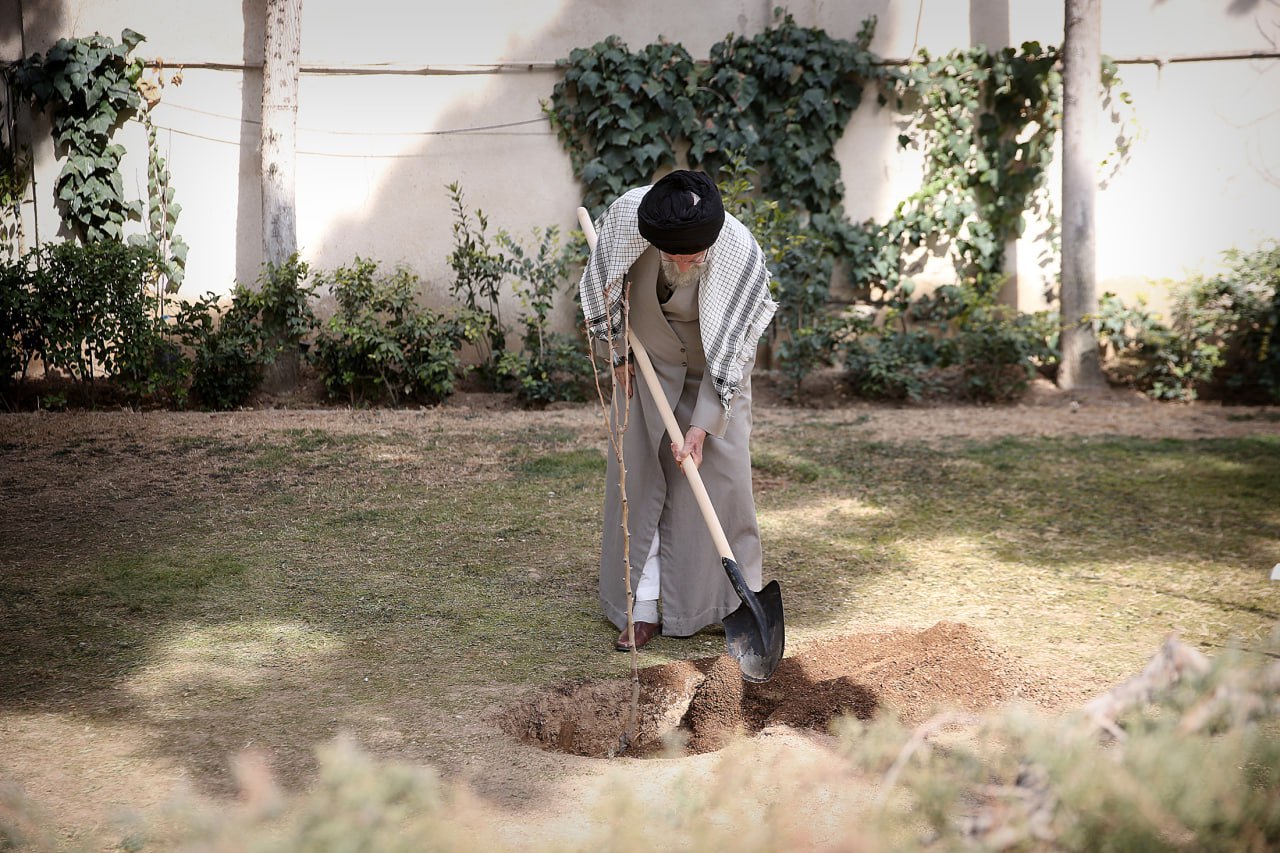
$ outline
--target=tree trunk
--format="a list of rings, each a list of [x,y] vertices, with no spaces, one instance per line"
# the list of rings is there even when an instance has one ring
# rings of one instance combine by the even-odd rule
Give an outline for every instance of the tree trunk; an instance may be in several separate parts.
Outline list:
[[[262,102],[261,151],[263,254],[266,263],[278,267],[284,265],[297,250],[295,192],[295,157],[302,0],[267,0]],[[268,391],[278,392],[292,390],[298,381],[299,353],[295,344],[287,340],[284,329],[268,329],[273,347],[281,348],[274,362],[268,366],[265,384]]]
[[[1096,337],[1089,316],[1097,312],[1096,277],[1095,208],[1097,157],[1097,136],[1101,66],[1101,0],[1067,0],[1064,37],[1062,206],[1061,355],[1058,385],[1069,390],[1105,387]]]

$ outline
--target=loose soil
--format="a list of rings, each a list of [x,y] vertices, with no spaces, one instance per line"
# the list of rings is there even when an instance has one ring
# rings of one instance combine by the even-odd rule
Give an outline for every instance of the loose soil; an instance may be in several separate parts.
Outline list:
[[[630,723],[632,680],[558,685],[495,716],[504,732],[547,749],[592,757],[698,754],[718,750],[740,733],[754,734],[775,725],[824,733],[833,719],[846,715],[869,721],[878,713],[891,713],[907,725],[919,724],[937,710],[954,709],[977,712],[1018,700],[1051,708],[1062,701],[1062,693],[995,648],[976,630],[964,624],[941,622],[927,629],[851,634],[821,640],[782,660],[772,678],[764,683],[745,683],[733,658],[724,655],[645,668],[639,671],[640,695],[635,733],[625,745],[621,737]]]
[[[554,841],[623,772],[629,784],[659,784],[675,771],[712,773],[703,759],[742,732],[793,751],[827,753],[829,723],[843,713],[863,719],[887,711],[914,725],[942,706],[978,711],[1019,699],[1052,711],[1078,704],[1102,687],[1094,673],[1067,665],[1049,673],[1027,664],[1015,649],[998,648],[977,629],[958,621],[919,625],[857,625],[795,642],[770,683],[745,685],[726,656],[676,661],[640,671],[641,714],[634,742],[617,758],[631,686],[629,680],[568,683],[510,695],[491,683],[467,687],[489,710],[476,716],[444,714],[411,691],[384,698],[376,714],[345,719],[344,731],[380,759],[429,764],[472,789],[511,843]],[[164,455],[139,451],[163,441],[240,443],[302,429],[336,435],[464,433],[529,424],[562,430],[602,445],[599,412],[592,406],[559,406],[533,413],[516,410],[506,396],[469,393],[435,410],[374,411],[272,406],[217,414],[109,412],[0,415],[0,447],[6,459],[0,495],[9,535],[24,543],[92,541],[97,532],[146,515],[149,500],[180,501],[195,481],[208,490],[247,488],[225,475],[224,462],[211,453],[198,470],[173,470]],[[306,746],[331,735],[332,731],[292,731],[290,699],[283,695],[269,719],[246,720],[235,707],[200,718],[207,731],[184,725],[181,705],[148,708],[146,698],[84,692],[58,697],[34,682],[0,708],[0,809],[7,784],[19,786],[66,844],[85,847],[119,843],[118,817],[122,810],[153,813],[180,791],[210,792],[199,780],[203,774],[225,774],[226,755],[255,746],[241,728],[248,722]],[[834,386],[808,388],[803,407],[783,407],[765,384],[757,391],[756,434],[814,422],[852,429],[859,441],[935,443],[962,437],[1118,435],[1181,439],[1280,434],[1280,410],[1274,407],[1156,404],[1123,390],[1071,396],[1038,382],[1020,404],[881,406],[842,400]],[[443,454],[435,462],[417,462],[423,482],[448,482],[459,475],[489,477],[495,463],[481,454],[462,459]],[[314,764],[284,760],[269,762],[282,787],[302,791],[313,781]],[[85,442],[113,464],[68,472],[57,455]],[[37,494],[43,506],[64,508],[59,517],[29,518],[26,501]],[[176,748],[156,750],[152,737],[158,724],[176,741]],[[231,802],[230,791],[214,789],[214,801]],[[656,756],[681,756],[672,761],[633,760]],[[607,650],[612,638],[605,629],[600,647]]]

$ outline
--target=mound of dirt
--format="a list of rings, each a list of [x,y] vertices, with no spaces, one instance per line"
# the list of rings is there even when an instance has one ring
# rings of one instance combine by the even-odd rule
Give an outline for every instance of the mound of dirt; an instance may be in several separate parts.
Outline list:
[[[1019,698],[1034,700],[1040,692],[1017,663],[993,648],[979,631],[962,623],[940,622],[926,630],[849,634],[815,643],[798,654],[783,659],[768,683],[745,683],[734,660],[727,655],[650,667],[640,671],[639,721],[628,754],[669,753],[673,743],[684,743],[684,751],[691,754],[716,751],[736,732],[755,733],[774,725],[822,731],[837,717],[848,714],[864,720],[882,712],[892,713],[907,724],[920,723],[941,706],[977,712]],[[508,734],[549,749],[592,757],[609,757],[618,754],[631,703],[630,679],[561,685],[499,712],[495,722]]]

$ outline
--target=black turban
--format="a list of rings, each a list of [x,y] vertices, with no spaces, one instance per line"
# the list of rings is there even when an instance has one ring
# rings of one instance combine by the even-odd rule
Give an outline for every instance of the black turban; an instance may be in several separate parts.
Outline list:
[[[642,199],[638,209],[638,226],[640,234],[650,243],[661,251],[677,255],[695,254],[711,246],[719,235],[725,216],[723,204],[716,186],[705,173],[678,169],[657,182]]]

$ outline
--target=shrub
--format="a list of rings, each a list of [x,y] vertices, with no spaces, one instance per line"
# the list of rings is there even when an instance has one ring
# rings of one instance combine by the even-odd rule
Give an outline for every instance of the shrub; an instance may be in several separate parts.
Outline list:
[[[161,324],[159,328],[161,334],[152,343],[149,349],[139,352],[137,361],[126,371],[112,378],[135,405],[144,402],[181,408],[186,406],[192,370],[192,362],[181,346],[167,336],[167,327]]]
[[[469,325],[478,327],[479,334],[472,338],[480,347],[479,375],[492,389],[511,389],[526,405],[539,406],[558,400],[583,400],[592,375],[585,347],[574,338],[550,332],[550,317],[557,288],[568,278],[568,267],[582,247],[559,248],[559,229],[534,230],[538,249],[532,255],[505,231],[498,231],[492,243],[487,234],[489,220],[482,210],[476,210],[474,220],[466,208],[459,183],[448,184],[455,220],[453,226],[455,245],[448,261],[454,272],[453,292],[467,308]],[[514,277],[513,289],[524,306],[522,348],[518,354],[507,350],[508,327],[503,323],[499,299],[505,279]]]
[[[39,357],[48,371],[60,371],[74,381],[87,385],[92,399],[97,379],[109,376],[130,393],[142,393],[155,379],[164,331],[150,285],[155,281],[156,259],[151,251],[108,240],[81,245],[74,243],[46,244],[5,265],[0,273],[0,367],[6,384],[16,373],[25,376],[31,362]]]
[[[779,368],[786,381],[782,394],[789,400],[797,400],[804,379],[818,366],[830,363],[839,341],[854,330],[848,322],[834,317],[820,317],[811,325],[802,325],[788,329],[786,335],[777,346]]]
[[[1166,325],[1139,302],[1129,307],[1113,294],[1104,294],[1094,321],[1101,345],[1113,356],[1110,370],[1158,399],[1192,399],[1209,389],[1235,401],[1280,402],[1280,245],[1273,242],[1250,254],[1232,250],[1223,253],[1231,265],[1226,273],[1217,277],[1195,277],[1175,287],[1171,325]]]
[[[4,391],[12,382],[16,375],[24,376],[35,353],[35,345],[29,320],[31,308],[31,294],[25,260],[0,263],[0,391]]]
[[[317,278],[318,284],[328,285],[337,303],[337,311],[323,326],[309,357],[321,372],[329,394],[346,396],[354,405],[386,398],[396,405],[406,398],[435,404],[452,395],[460,369],[458,351],[464,342],[478,341],[488,328],[482,319],[470,310],[451,320],[415,304],[419,281],[413,273],[401,268],[391,275],[377,275],[377,263],[357,258],[353,264]]]
[[[1231,250],[1223,254],[1231,264],[1226,274],[1215,277],[1198,276],[1175,286],[1169,325],[1148,310],[1141,300],[1131,307],[1113,294],[1104,294],[1094,321],[1100,344],[1113,357],[1110,368],[1117,377],[1130,382],[1157,399],[1191,400],[1208,389],[1235,401],[1280,402],[1280,245],[1273,243],[1249,254]]]
[[[157,329],[151,318],[146,283],[154,277],[154,256],[145,249],[102,240],[82,246],[74,243],[48,244],[35,251],[30,319],[38,336],[40,354],[47,368],[62,370],[77,380],[92,382],[100,375],[136,369],[157,338]]]
[[[521,322],[524,327],[521,351],[500,353],[497,364],[498,374],[514,383],[514,393],[524,404],[536,407],[559,401],[583,401],[592,385],[592,368],[585,344],[577,338],[551,331],[551,314],[557,289],[569,276],[570,251],[560,250],[558,229],[553,226],[533,233],[538,245],[537,252],[532,254],[505,232],[499,232],[498,241],[510,254],[505,259],[505,270],[514,277],[513,288],[525,309]]]
[[[482,210],[476,209],[475,223],[466,208],[461,186],[456,182],[448,185],[455,220],[452,227],[455,245],[447,260],[456,275],[452,285],[453,294],[462,300],[467,310],[473,313],[482,326],[482,335],[476,339],[481,355],[480,374],[493,385],[502,379],[497,372],[497,364],[506,347],[506,328],[503,324],[499,299],[502,282],[509,271],[509,259],[499,250],[494,249],[487,234],[488,219]]]
[[[1056,321],[1047,311],[1026,315],[1009,306],[999,305],[972,286],[945,285],[928,295],[911,299],[912,283],[906,280],[899,289],[902,297],[887,310],[882,326],[874,328],[866,318],[849,323],[846,333],[856,333],[843,344],[848,380],[859,396],[883,399],[919,399],[942,388],[942,369],[957,368],[963,380],[960,395],[971,399],[998,402],[1014,399],[1024,390],[1040,368],[1056,363]]]
[[[593,375],[590,360],[583,345],[576,338],[551,332],[544,339],[539,350],[531,353],[527,348],[523,353],[506,352],[499,358],[498,369],[501,374],[514,382],[514,392],[519,399],[531,407],[540,407],[552,402],[563,401],[580,402],[584,400]]]
[[[1218,363],[1219,350],[1216,346],[1177,333],[1146,308],[1145,302],[1141,297],[1131,306],[1110,292],[1103,294],[1093,321],[1100,347],[1107,358],[1107,370],[1114,380],[1140,388],[1154,399],[1191,400],[1197,396],[1197,385],[1210,377]]]
[[[1115,293],[1105,292],[1099,300],[1099,309],[1092,319],[1104,359],[1116,359],[1137,348],[1154,333],[1163,327],[1158,318],[1147,309],[1145,298],[1139,295],[1134,305],[1127,305]]]
[[[1230,264],[1228,271],[1219,278],[1197,278],[1190,283],[1186,297],[1190,313],[1212,319],[1211,339],[1221,347],[1222,364],[1214,378],[1226,396],[1246,401],[1280,402],[1280,243],[1273,242],[1251,253],[1229,250],[1223,254]]]
[[[854,391],[860,396],[876,399],[919,401],[938,384],[932,372],[943,363],[942,343],[934,334],[925,330],[900,331],[881,329],[874,332],[857,336],[846,344],[844,364],[848,372],[848,380]]]
[[[1016,399],[1026,388],[1041,366],[1057,361],[1057,353],[1052,341],[1056,331],[1056,321],[1047,311],[1029,314],[984,299],[954,320],[954,333],[948,342],[949,361],[960,366],[964,380],[963,395],[972,399],[999,402]]]
[[[92,401],[98,378],[105,378],[135,403],[152,399],[185,406],[192,364],[181,344],[188,341],[181,322],[166,323],[164,296],[156,292],[158,266],[153,250],[107,240],[85,245],[71,243],[47,244],[17,260],[0,265],[0,387],[11,384],[15,375],[24,380],[33,360],[42,359],[46,370],[57,371],[88,387]]]
[[[192,351],[193,362],[191,392],[205,408],[219,410],[233,409],[244,404],[261,384],[264,372],[263,333],[251,306],[255,295],[241,284],[233,289],[231,305],[224,311],[220,310],[218,297],[212,292],[194,303],[182,302],[178,314],[178,325]]]
[[[266,367],[288,349],[300,349],[317,324],[310,302],[316,288],[305,283],[309,275],[308,267],[294,255],[282,264],[264,264],[255,290],[237,282],[232,292],[231,305],[222,312],[219,298],[211,292],[193,303],[182,302],[177,312],[175,327],[177,334],[192,351],[193,361],[191,391],[206,408],[224,410],[243,405],[262,384]]]
[[[1211,379],[1215,372],[1223,363],[1220,347],[1201,338],[1193,331],[1160,328],[1151,333],[1143,342],[1140,352],[1145,364],[1136,375],[1137,383],[1154,399],[1191,401],[1197,398],[1201,387]]]

